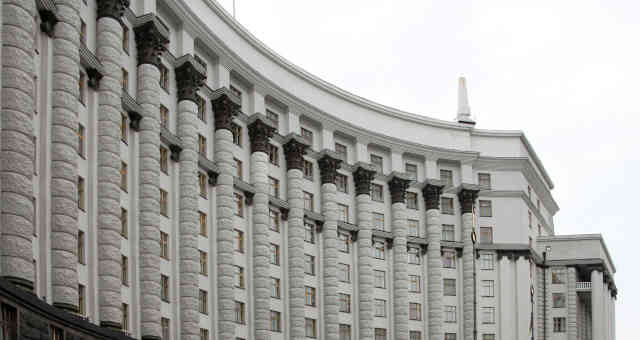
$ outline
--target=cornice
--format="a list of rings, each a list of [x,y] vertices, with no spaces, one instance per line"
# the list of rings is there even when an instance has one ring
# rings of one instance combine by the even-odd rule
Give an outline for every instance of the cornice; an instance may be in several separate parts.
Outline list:
[[[538,236],[537,240],[543,242],[549,242],[570,241],[591,240],[595,240],[599,241],[604,251],[607,258],[608,262],[611,266],[613,273],[616,273],[616,268],[612,260],[610,253],[602,235],[603,234],[576,234],[572,235],[559,235],[539,237]]]

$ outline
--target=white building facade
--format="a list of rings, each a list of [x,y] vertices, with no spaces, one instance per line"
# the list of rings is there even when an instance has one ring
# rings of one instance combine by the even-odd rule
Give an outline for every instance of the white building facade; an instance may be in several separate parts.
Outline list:
[[[361,98],[334,87],[286,61],[262,44],[212,0],[2,0],[2,54],[0,170],[0,276],[64,311],[78,314],[101,327],[123,331],[136,339],[303,339],[588,340],[615,339],[615,268],[600,235],[556,236],[553,218],[559,208],[551,195],[552,181],[522,131],[478,130],[470,114],[464,79],[460,80],[457,120],[449,122],[403,112]]]

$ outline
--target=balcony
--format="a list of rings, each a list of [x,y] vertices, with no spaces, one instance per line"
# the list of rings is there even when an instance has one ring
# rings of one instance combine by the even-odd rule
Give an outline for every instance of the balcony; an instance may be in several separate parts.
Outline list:
[[[576,282],[576,291],[591,291],[592,283],[590,282]]]

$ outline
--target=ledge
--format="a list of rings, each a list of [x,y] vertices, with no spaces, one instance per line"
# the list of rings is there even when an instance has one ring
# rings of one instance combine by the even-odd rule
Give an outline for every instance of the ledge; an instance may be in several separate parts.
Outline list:
[[[234,188],[243,192],[245,196],[245,201],[247,205],[251,205],[253,201],[253,197],[255,194],[255,188],[250,184],[236,177],[234,177]]]
[[[278,207],[280,211],[282,219],[284,221],[288,220],[289,206],[288,202],[271,195],[269,197],[269,203],[274,206]]]
[[[171,151],[171,159],[175,161],[179,161],[179,155],[183,148],[180,138],[175,135],[166,128],[161,126],[160,138],[162,143],[168,145]]]
[[[463,242],[451,241],[441,241],[441,248],[445,248],[462,249],[464,246]]]
[[[90,87],[96,90],[99,88],[99,82],[104,75],[104,71],[103,66],[94,54],[88,49],[84,43],[81,43],[79,48],[81,65],[87,70],[87,74],[89,79],[88,83]]]
[[[345,231],[352,232],[358,232],[360,229],[357,225],[353,224],[343,221],[338,221],[338,228]]]
[[[325,220],[323,215],[306,209],[304,211],[304,217],[312,220],[316,222],[316,223],[320,223],[323,224]]]
[[[428,242],[426,238],[418,237],[414,237],[410,236],[408,237],[407,238],[407,243],[424,246],[428,245]]]
[[[199,158],[198,162],[199,168],[200,168],[206,172],[208,176],[208,181],[211,186],[215,186],[217,183],[217,178],[219,173],[217,165],[214,162],[199,154]]]
[[[385,239],[389,241],[392,241],[393,239],[393,235],[391,232],[374,229],[372,229],[372,233],[373,237],[376,237]]]
[[[128,114],[130,121],[130,127],[134,130],[139,132],[139,123],[142,117],[141,114],[143,110],[139,103],[135,99],[130,96],[128,92],[122,90],[122,94],[121,101],[122,107]]]

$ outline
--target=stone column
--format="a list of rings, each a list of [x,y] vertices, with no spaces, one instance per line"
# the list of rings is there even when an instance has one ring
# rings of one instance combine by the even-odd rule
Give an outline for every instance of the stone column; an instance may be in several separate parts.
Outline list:
[[[391,196],[392,231],[393,235],[393,251],[394,263],[393,267],[394,283],[393,305],[394,309],[394,339],[401,340],[409,340],[409,313],[408,290],[408,267],[407,244],[407,232],[406,191],[411,180],[405,176],[406,175],[393,172],[388,183]]]
[[[303,175],[302,171],[303,165],[303,156],[306,152],[308,146],[298,135],[290,134],[286,142],[283,146],[287,165],[287,186],[288,190],[287,195],[290,208],[288,218],[288,248],[289,286],[290,340],[300,340],[305,339],[305,330],[304,283],[305,279],[304,266],[304,202],[302,186]]]
[[[120,21],[129,4],[129,0],[99,0],[98,4],[97,19],[96,48],[97,59],[102,63],[105,72],[99,86],[98,115],[98,161],[97,174],[98,189],[97,194],[98,270],[99,318],[100,326],[118,330],[122,328],[121,263],[120,190],[120,169],[121,165],[120,148],[120,128],[122,107],[121,102],[122,89],[121,82],[122,75],[121,68],[122,39],[123,31]]]
[[[604,320],[603,309],[604,311],[603,302],[604,287],[603,278],[603,273],[598,270],[594,270],[591,272],[592,290],[592,295],[591,302],[592,306],[591,310],[592,330],[592,337],[594,340],[599,339],[606,339],[606,336],[604,332]]]
[[[34,290],[34,278],[32,238],[34,226],[33,178],[34,158],[33,123],[34,101],[33,97],[34,85],[33,81],[34,67],[33,63],[34,43],[34,16],[36,12],[34,1],[14,0],[2,0],[2,74],[1,103],[2,107],[0,136],[2,143],[0,154],[0,180],[1,186],[0,199],[0,275],[28,291]]]
[[[458,194],[461,206],[462,218],[463,263],[463,340],[474,340],[474,296],[475,292],[474,285],[474,247],[471,236],[474,228],[473,223],[474,205],[478,191],[470,189],[463,189]]]
[[[78,229],[77,224],[78,209],[77,196],[77,151],[78,143],[77,132],[79,63],[80,25],[79,9],[81,0],[56,0],[58,22],[55,27],[53,42],[52,87],[52,106],[51,119],[52,129],[51,152],[51,258],[52,300],[54,306],[72,312],[78,312],[77,240]]]
[[[270,285],[269,240],[269,209],[268,152],[269,140],[276,130],[262,114],[256,114],[250,118],[248,129],[251,142],[251,181],[256,191],[253,198],[253,250],[254,326],[255,340],[270,340],[270,306],[271,302]]]
[[[577,296],[576,283],[577,279],[576,274],[576,269],[573,267],[569,267],[567,275],[567,292],[568,290],[567,299],[567,309],[568,313],[567,322],[567,326],[568,340],[577,340]]]
[[[341,161],[335,153],[331,151],[325,150],[318,162],[321,175],[322,191],[322,212],[325,218],[322,234],[323,236],[323,272],[324,294],[324,309],[325,339],[338,339],[339,335],[338,317],[339,313],[338,296],[337,263],[338,258],[337,237],[338,210],[336,200],[336,184],[337,170],[340,166]]]
[[[178,60],[175,71],[178,91],[178,122],[177,135],[181,139],[183,148],[180,154],[179,201],[179,217],[180,287],[180,309],[181,339],[190,340],[198,340],[200,336],[199,291],[199,284],[200,260],[198,243],[199,231],[199,212],[198,205],[199,195],[198,162],[199,156],[198,152],[197,103],[197,92],[204,82],[206,76],[202,66],[195,61],[192,55],[185,55]]]
[[[429,339],[444,339],[443,325],[444,319],[443,293],[441,246],[440,244],[442,232],[439,207],[440,201],[440,196],[443,185],[434,181],[434,183],[427,182],[423,189],[423,195],[425,203],[428,249],[427,253],[428,273],[427,278],[428,300],[428,309]]]
[[[369,340],[374,338],[373,315],[373,293],[374,289],[373,282],[372,253],[372,223],[370,187],[375,175],[375,170],[369,164],[359,163],[357,168],[353,174],[355,186],[358,230],[358,265],[359,327],[359,340]]]
[[[235,340],[234,305],[235,301],[234,294],[234,261],[233,238],[234,195],[233,178],[233,136],[231,130],[233,117],[240,106],[239,99],[226,88],[221,88],[216,91],[212,100],[212,105],[214,113],[215,137],[215,158],[219,171],[216,189],[217,248],[217,260],[218,278],[217,282],[218,296],[218,332],[220,340]]]
[[[140,180],[139,214],[140,218],[139,225],[140,286],[141,338],[145,340],[153,340],[160,339],[162,334],[161,326],[160,243],[160,203],[159,182],[160,160],[159,150],[160,138],[159,95],[160,91],[159,80],[160,75],[158,67],[160,63],[159,55],[163,52],[168,41],[168,33],[157,20],[154,15],[149,15],[146,20],[141,22],[134,28],[138,55],[137,82],[137,99],[142,108],[140,124],[139,141],[139,170]]]

